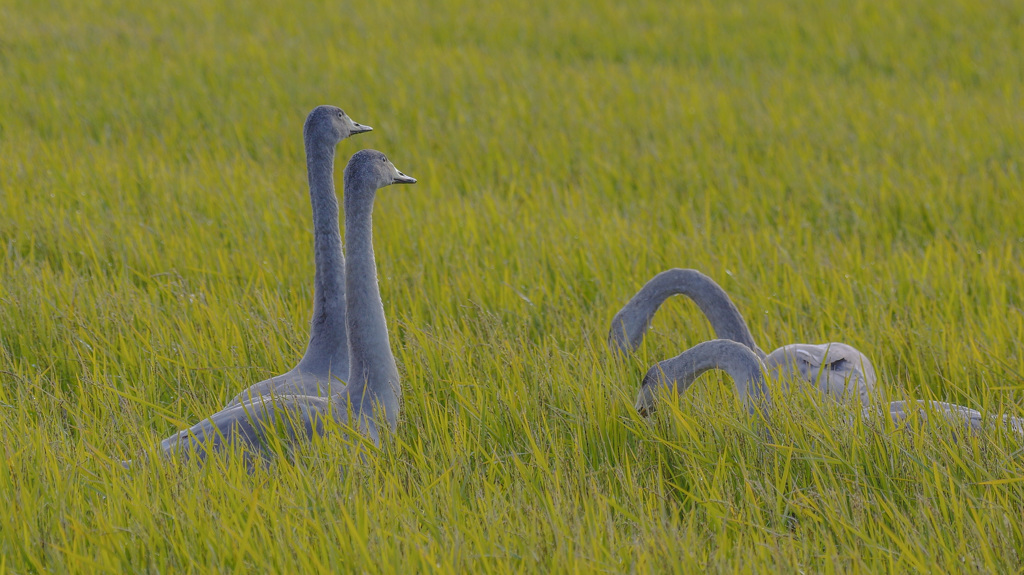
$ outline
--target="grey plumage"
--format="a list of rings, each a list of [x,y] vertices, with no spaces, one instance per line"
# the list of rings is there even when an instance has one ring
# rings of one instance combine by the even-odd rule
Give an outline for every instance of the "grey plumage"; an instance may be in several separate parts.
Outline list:
[[[613,350],[625,353],[634,351],[640,346],[655,314],[662,304],[673,295],[685,295],[695,302],[710,322],[717,338],[736,341],[748,347],[763,359],[766,355],[755,343],[746,322],[728,295],[714,280],[697,270],[675,268],[660,273],[646,283],[613,318],[607,342]]]
[[[907,420],[913,413],[917,413],[922,419],[926,419],[930,413],[938,416],[952,423],[961,425],[969,431],[976,433],[981,432],[986,425],[992,426],[1002,424],[1007,426],[1018,435],[1024,435],[1024,418],[1004,415],[1001,419],[997,416],[987,416],[976,410],[963,406],[946,402],[922,400],[906,400],[891,402],[888,407],[888,415],[897,426],[904,426]],[[864,409],[863,414],[865,418],[870,418],[877,414],[875,410],[869,407]]]
[[[877,413],[870,404],[878,380],[873,365],[863,353],[844,343],[808,344],[788,344],[767,355],[757,347],[742,316],[725,291],[710,278],[695,270],[673,269],[656,275],[614,316],[608,338],[609,345],[614,351],[630,352],[639,347],[656,311],[667,298],[677,294],[687,295],[698,305],[710,322],[718,339],[696,345],[677,356],[652,366],[644,376],[636,403],[637,410],[645,416],[653,412],[657,388],[671,387],[681,394],[702,374],[710,369],[723,368],[733,378],[739,397],[749,409],[770,404],[771,398],[765,383],[765,375],[796,379],[812,385],[829,398],[855,397],[861,404],[865,418]],[[914,412],[926,417],[932,413],[976,432],[981,430],[986,421],[997,422],[995,418],[963,406],[938,401],[908,400],[888,403],[888,416],[899,426]],[[1001,421],[1015,432],[1024,435],[1024,419],[1005,415]]]
[[[335,148],[340,141],[352,135],[372,131],[371,127],[355,122],[338,107],[317,106],[307,117],[303,131],[314,228],[314,257],[315,265],[314,304],[307,349],[297,365],[286,373],[254,384],[232,399],[227,407],[238,405],[244,401],[265,395],[305,395],[325,397],[344,385],[349,372],[349,357],[346,312],[346,272],[339,223],[339,208],[334,185]]]
[[[650,369],[644,377],[635,407],[641,415],[646,416],[654,411],[657,391],[662,387],[674,388],[679,394],[683,394],[696,378],[711,369],[723,369],[733,378],[739,398],[751,409],[769,406],[771,399],[764,380],[766,368],[755,354],[749,348],[730,340],[714,340],[698,344],[675,357],[658,363]],[[925,419],[930,415],[934,415],[956,425],[960,425],[970,432],[978,433],[987,425],[1006,425],[1017,435],[1024,435],[1024,419],[1007,415],[1002,417],[986,416],[979,411],[955,404],[937,401],[913,400],[889,402],[887,414],[897,426],[904,426],[908,418],[915,413]],[[877,410],[870,406],[863,408],[863,416],[869,419],[877,415]],[[823,365],[818,363],[812,367],[799,367],[795,369],[816,373]],[[804,361],[786,353],[787,357],[799,362]]]
[[[756,344],[744,319],[726,292],[712,279],[698,271],[690,269],[671,269],[657,275],[645,284],[613,318],[608,338],[609,345],[614,351],[629,352],[639,347],[654,315],[665,300],[674,295],[685,295],[695,302],[710,322],[717,337],[738,342],[751,350],[755,356],[763,360],[767,368],[773,373],[793,376],[817,387],[829,397],[840,399],[853,396],[866,405],[877,381],[874,369],[867,357],[849,345],[840,343],[812,344],[789,344],[766,355]]]
[[[392,431],[396,427],[400,398],[400,390],[397,368],[390,347],[383,306],[378,286],[372,240],[372,210],[377,189],[395,183],[416,183],[414,179],[397,170],[383,153],[372,150],[362,150],[353,155],[345,169],[344,177],[345,187],[346,239],[348,255],[346,282],[349,325],[348,342],[350,365],[347,391],[351,394],[369,397],[371,401],[380,402]]]
[[[323,434],[327,420],[351,425],[379,446],[378,416],[382,416],[392,431],[396,429],[401,397],[397,368],[391,350],[377,281],[372,242],[372,212],[376,189],[397,183],[416,183],[415,179],[402,173],[379,151],[363,150],[353,155],[346,167],[344,176],[346,226],[345,233],[348,255],[345,278],[349,369],[347,386],[333,388],[330,397],[318,397],[308,394],[271,393],[244,399],[163,441],[160,448],[167,454],[176,453],[188,457],[201,457],[226,445],[242,445],[259,453],[276,425],[284,424],[286,439],[297,440]]]
[[[765,368],[759,357],[746,346],[732,340],[718,339],[698,344],[675,357],[660,362],[650,368],[644,377],[635,407],[645,417],[654,411],[657,392],[662,386],[672,388],[682,395],[700,375],[712,369],[723,369],[733,378],[740,400],[751,410],[769,405],[771,398],[764,380]]]
[[[869,405],[877,379],[872,363],[865,355],[853,347],[843,343],[811,344],[787,344],[764,357],[764,363],[770,373],[779,376],[794,375],[815,387],[826,396],[835,398],[850,397],[857,399],[862,405]]]

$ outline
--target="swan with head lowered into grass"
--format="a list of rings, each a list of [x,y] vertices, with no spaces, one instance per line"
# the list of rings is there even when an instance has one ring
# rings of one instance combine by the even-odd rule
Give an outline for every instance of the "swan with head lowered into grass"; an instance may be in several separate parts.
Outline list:
[[[372,131],[371,127],[355,122],[338,107],[325,105],[316,107],[307,117],[303,131],[308,180],[314,227],[314,303],[307,349],[297,365],[286,373],[254,384],[235,397],[228,405],[237,405],[245,400],[264,395],[287,395],[292,394],[326,396],[344,385],[349,372],[349,357],[346,312],[346,269],[339,226],[339,207],[334,185],[335,150],[338,143],[352,135]]]
[[[348,371],[345,385],[332,387],[330,396],[281,393],[281,388],[271,388],[271,393],[245,398],[162,442],[161,448],[164,453],[203,457],[208,453],[229,445],[241,445],[260,453],[277,426],[283,425],[288,441],[324,434],[326,422],[332,421],[350,425],[379,446],[378,419],[383,419],[392,431],[396,429],[401,397],[398,370],[390,347],[383,306],[378,285],[372,241],[372,210],[377,189],[394,184],[412,184],[417,180],[400,172],[383,153],[373,150],[362,150],[352,156],[344,171],[345,238],[347,251],[344,306],[347,325]]]
[[[655,313],[669,297],[679,294],[685,295],[695,302],[710,322],[717,338],[738,342],[750,350],[754,356],[763,362],[768,371],[793,376],[817,388],[825,395],[836,399],[854,398],[864,405],[869,404],[877,379],[872,364],[863,353],[844,343],[806,344],[800,343],[785,345],[767,355],[757,346],[743,317],[726,292],[712,279],[699,271],[688,269],[670,269],[657,275],[645,284],[613,318],[608,338],[609,345],[613,350],[628,353],[639,347]]]
[[[673,358],[659,362],[648,370],[643,379],[635,407],[642,416],[646,417],[655,411],[655,399],[660,388],[667,387],[682,395],[696,379],[706,372],[715,369],[723,369],[733,378],[740,401],[750,409],[767,406],[771,401],[764,377],[766,371],[760,357],[748,347],[741,343],[730,339],[716,339],[698,344]]]
[[[639,413],[646,417],[655,410],[655,400],[660,389],[665,388],[673,389],[682,395],[701,374],[713,369],[723,369],[733,380],[739,397],[750,409],[767,407],[771,401],[765,383],[766,369],[760,358],[748,347],[732,340],[718,339],[701,343],[672,358],[652,366],[644,376],[635,406]],[[888,415],[898,427],[903,426],[911,415],[916,414],[922,419],[934,415],[976,433],[988,426],[999,425],[999,416],[986,416],[979,411],[955,404],[937,401],[921,400],[892,401],[888,406]],[[1005,415],[1000,421],[1018,435],[1024,436],[1024,418]],[[870,418],[877,413],[874,407],[867,406],[863,408],[863,417]]]

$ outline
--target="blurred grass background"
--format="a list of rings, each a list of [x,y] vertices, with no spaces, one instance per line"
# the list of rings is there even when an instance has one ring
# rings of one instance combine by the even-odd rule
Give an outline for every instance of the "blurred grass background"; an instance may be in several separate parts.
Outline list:
[[[0,10],[0,393],[0,572],[76,572],[277,570],[404,571],[945,571],[1016,572],[1024,561],[1024,457],[1019,440],[1000,430],[956,443],[948,426],[902,435],[794,397],[772,425],[771,438],[734,403],[727,378],[713,376],[645,423],[630,408],[645,367],[712,336],[693,304],[670,300],[635,359],[613,359],[603,343],[610,317],[650,276],[669,267],[694,267],[714,277],[733,296],[762,347],[840,339],[868,353],[891,395],[945,399],[997,413],[1023,415],[1024,249],[1024,5],[1010,1],[798,2],[794,1],[478,3],[450,0],[381,3],[185,0],[173,3],[1,0]],[[128,475],[110,468],[111,458],[134,457],[177,429],[210,414],[247,385],[290,368],[305,349],[312,291],[312,230],[300,132],[306,112],[327,102],[376,129],[339,145],[337,170],[360,147],[381,149],[419,184],[378,194],[374,232],[381,289],[406,397],[400,431],[365,463],[331,442],[300,449],[250,477],[231,456],[201,469],[149,464]]]

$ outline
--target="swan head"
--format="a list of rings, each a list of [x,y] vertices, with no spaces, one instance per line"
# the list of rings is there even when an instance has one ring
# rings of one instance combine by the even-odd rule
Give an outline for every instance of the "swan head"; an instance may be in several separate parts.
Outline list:
[[[650,326],[650,318],[640,313],[632,305],[628,304],[615,315],[611,323],[607,340],[609,348],[613,351],[624,355],[636,351],[640,346],[644,338],[645,333]]]
[[[658,389],[663,386],[668,386],[672,384],[661,369],[660,365],[655,365],[650,368],[643,378],[640,391],[634,405],[635,408],[641,417],[648,417],[654,413],[657,393]]]
[[[765,365],[771,372],[794,376],[818,388],[827,396],[838,399],[848,396],[858,399],[865,405],[869,402],[877,381],[874,368],[868,357],[855,348],[843,343],[834,342],[823,344],[792,344],[784,346],[774,351],[765,358]]]
[[[356,134],[372,131],[372,127],[356,122],[349,117],[344,111],[337,107],[328,105],[323,105],[315,108],[307,117],[304,127],[304,135],[307,141],[325,141],[331,145],[335,145],[342,140]]]
[[[361,190],[374,190],[394,184],[415,184],[417,180],[399,171],[383,153],[375,150],[365,149],[357,152],[351,157],[344,171],[344,184],[347,195],[350,190],[357,193]]]

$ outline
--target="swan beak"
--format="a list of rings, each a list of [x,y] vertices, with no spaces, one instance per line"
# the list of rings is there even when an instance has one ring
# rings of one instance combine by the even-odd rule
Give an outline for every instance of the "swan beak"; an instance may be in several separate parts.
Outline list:
[[[353,121],[353,126],[350,132],[353,135],[366,132],[372,131],[374,129],[370,126],[361,124]]]
[[[655,410],[653,393],[651,389],[645,386],[641,390],[634,405],[640,416],[645,418],[650,416]]]
[[[393,180],[393,183],[398,184],[413,184],[418,181],[414,178],[409,176],[397,170],[397,173]]]

